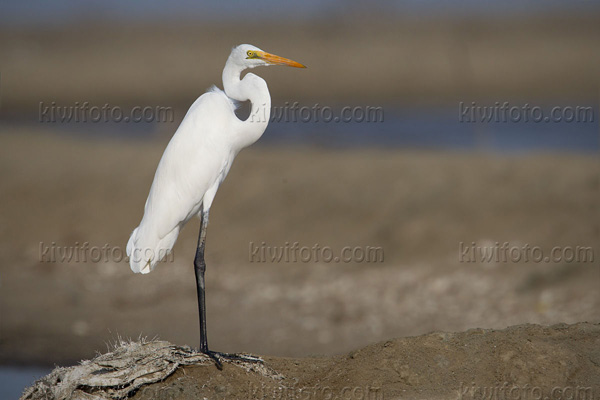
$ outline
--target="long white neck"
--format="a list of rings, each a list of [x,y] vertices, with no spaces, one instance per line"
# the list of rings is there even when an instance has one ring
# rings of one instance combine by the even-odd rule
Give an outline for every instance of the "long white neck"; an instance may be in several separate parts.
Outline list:
[[[222,76],[225,94],[234,100],[251,102],[251,109],[250,116],[244,121],[240,121],[241,127],[236,137],[236,145],[238,151],[256,142],[263,134],[268,124],[270,118],[271,100],[266,82],[255,74],[249,73],[241,80],[240,76],[245,67],[241,66],[230,59],[229,58],[224,68]]]

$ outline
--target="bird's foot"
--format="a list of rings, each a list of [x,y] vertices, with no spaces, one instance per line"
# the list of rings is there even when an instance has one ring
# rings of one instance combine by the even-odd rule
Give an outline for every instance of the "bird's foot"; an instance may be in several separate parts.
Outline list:
[[[214,361],[216,366],[219,370],[223,370],[223,365],[221,359],[236,361],[255,363],[263,364],[265,362],[261,358],[253,356],[241,354],[225,353],[208,350],[207,351],[203,351],[203,353],[210,357]]]

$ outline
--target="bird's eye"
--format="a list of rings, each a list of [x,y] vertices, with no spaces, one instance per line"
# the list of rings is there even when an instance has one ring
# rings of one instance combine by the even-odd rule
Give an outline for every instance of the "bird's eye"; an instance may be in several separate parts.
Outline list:
[[[247,55],[248,57],[252,57],[253,53],[252,51],[247,51]]]

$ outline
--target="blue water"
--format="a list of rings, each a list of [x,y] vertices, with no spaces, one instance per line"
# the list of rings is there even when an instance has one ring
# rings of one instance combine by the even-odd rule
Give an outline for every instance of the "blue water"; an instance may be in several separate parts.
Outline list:
[[[0,366],[0,399],[5,400],[18,399],[22,394],[24,389],[34,383],[37,379],[50,373],[52,369],[37,367],[12,367]]]
[[[280,146],[305,146],[332,149],[365,147],[378,148],[477,151],[500,153],[563,152],[600,153],[599,108],[593,105],[593,121],[583,122],[510,122],[469,122],[464,116],[461,123],[458,108],[403,108],[383,106],[383,121],[364,122],[326,122],[313,118],[308,122],[303,122],[299,113],[295,118],[289,117],[285,120],[271,121],[264,135],[256,145]],[[58,123],[38,122],[34,119],[22,120],[0,120],[0,130],[6,132],[15,127],[41,128],[72,136],[114,139],[145,140],[154,138],[160,134],[173,134],[186,111],[177,109],[174,113],[174,122],[152,123],[117,123],[113,122],[89,123]],[[340,112],[334,107],[333,116]]]
[[[322,122],[271,122],[261,141],[263,143],[313,145],[331,148],[366,147],[409,148],[448,150],[484,151],[506,153],[536,152],[545,151],[600,152],[600,130],[598,122],[598,107],[593,108],[593,122],[524,122],[468,122],[467,117],[460,122],[457,110],[445,109],[388,109],[384,108],[383,122],[352,122],[348,123]]]

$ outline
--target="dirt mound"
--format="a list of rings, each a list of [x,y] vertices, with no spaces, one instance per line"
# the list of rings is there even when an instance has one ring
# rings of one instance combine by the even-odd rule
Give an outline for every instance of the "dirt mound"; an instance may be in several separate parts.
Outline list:
[[[26,391],[22,398],[27,400],[80,399],[200,399],[280,398],[293,399],[343,399],[440,398],[555,399],[596,398],[600,393],[600,324],[580,323],[572,325],[562,324],[547,327],[536,325],[522,325],[500,330],[473,329],[459,333],[436,332],[416,337],[401,338],[375,344],[342,356],[322,358],[286,358],[264,357],[264,365],[226,361],[222,372],[204,356],[166,342],[124,343],[111,352],[69,368],[58,368]]]

